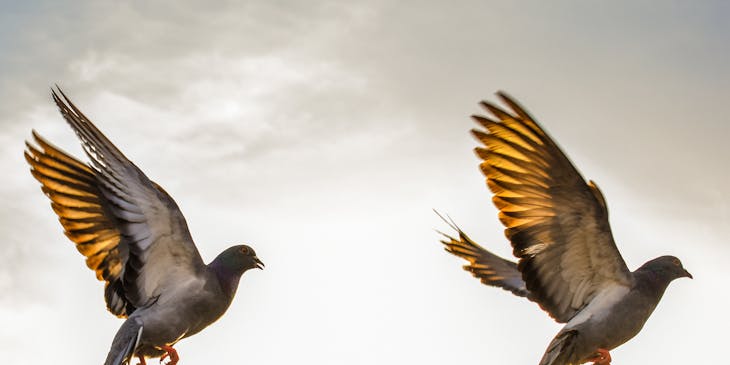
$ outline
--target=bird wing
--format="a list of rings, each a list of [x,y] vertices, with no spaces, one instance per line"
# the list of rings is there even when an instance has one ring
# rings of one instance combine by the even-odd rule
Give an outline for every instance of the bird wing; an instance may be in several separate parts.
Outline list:
[[[106,281],[105,288],[105,298],[108,310],[118,317],[126,317],[134,311],[134,306],[126,300],[121,277],[128,254],[128,247],[126,243],[120,244],[123,239],[117,226],[117,222],[100,190],[93,170],[50,143],[33,131],[33,136],[37,147],[30,143],[26,142],[27,149],[24,154],[26,159],[31,166],[31,173],[42,185],[42,191],[50,198],[52,208],[58,216],[67,237],[76,244],[78,251],[86,257],[86,265],[96,272],[97,279]]]
[[[439,232],[446,238],[440,241],[445,245],[445,250],[454,255],[462,258],[470,262],[462,267],[463,269],[470,272],[484,284],[491,286],[495,286],[507,290],[520,297],[528,297],[529,293],[527,289],[521,273],[518,269],[516,263],[502,258],[485,249],[476,243],[471,239],[455,224],[444,219],[453,229],[457,231],[458,239],[442,232]]]
[[[502,101],[512,109],[510,113],[488,102],[481,103],[495,117],[473,116],[474,120],[487,130],[473,129],[472,134],[485,145],[474,150],[483,161],[480,166],[487,179],[487,185],[494,195],[492,201],[499,210],[499,218],[506,228],[505,234],[512,244],[514,255],[519,258],[518,268],[533,299],[558,322],[566,322],[590,301],[596,293],[609,286],[616,285],[631,286],[633,279],[613,240],[608,219],[606,203],[599,189],[593,182],[587,183],[556,144],[525,110],[504,93],[497,93]]]
[[[68,237],[76,244],[78,250],[87,257],[87,265],[97,273],[97,277],[107,281],[106,300],[111,312],[119,316],[129,315],[133,309],[150,304],[169,286],[173,286],[182,278],[200,274],[204,264],[188,230],[186,222],[176,203],[160,186],[148,179],[146,175],[122,154],[59,89],[62,98],[54,91],[52,95],[63,116],[76,133],[92,163],[86,166],[33,133],[40,149],[29,146],[26,155],[34,176],[41,182],[43,191],[48,195]]]

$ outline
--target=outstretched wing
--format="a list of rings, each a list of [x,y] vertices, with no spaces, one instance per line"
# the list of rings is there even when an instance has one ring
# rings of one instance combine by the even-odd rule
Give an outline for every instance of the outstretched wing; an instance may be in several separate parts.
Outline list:
[[[464,270],[471,272],[473,276],[479,279],[484,284],[501,288],[507,290],[520,297],[529,297],[529,293],[523,280],[521,272],[517,268],[517,264],[511,261],[502,258],[488,251],[473,241],[455,224],[444,219],[458,234],[458,239],[447,234],[440,232],[446,239],[441,241],[445,246],[445,250],[452,254],[467,260],[469,264],[463,266]]]
[[[88,167],[44,139],[33,130],[33,136],[37,147],[30,143],[26,142],[27,149],[24,154],[26,159],[31,166],[31,173],[42,185],[42,191],[50,198],[52,208],[58,216],[68,238],[75,243],[79,252],[85,256],[87,266],[96,272],[97,279],[106,281],[105,288],[105,297],[108,310],[119,317],[126,317],[134,311],[134,306],[125,299],[121,277],[128,254],[128,245],[120,243],[122,239],[118,224],[100,190],[93,171]]]
[[[525,110],[504,93],[497,93],[503,102],[513,109],[510,113],[488,102],[481,103],[495,117],[473,116],[486,130],[472,130],[473,135],[487,148],[478,147],[475,152],[483,161],[480,166],[487,179],[487,185],[494,195],[493,202],[499,210],[499,218],[506,228],[505,233],[513,247],[515,256],[519,258],[518,268],[533,299],[554,318],[560,322],[567,322],[601,290],[614,285],[630,286],[633,279],[614,242],[610,229],[605,200],[595,184],[586,182],[556,144]]]
[[[164,289],[174,285],[183,278],[199,274],[204,265],[190,235],[184,218],[172,198],[160,187],[150,180],[109,141],[70,101],[59,89],[63,99],[54,91],[52,95],[63,116],[79,137],[91,163],[87,166],[47,142],[34,133],[35,140],[40,149],[29,144],[25,156],[31,166],[33,175],[41,182],[43,191],[48,195],[67,235],[87,258],[87,265],[97,272],[97,277],[107,281],[106,300],[111,312],[119,316],[129,315],[134,308],[148,304],[160,295]]]

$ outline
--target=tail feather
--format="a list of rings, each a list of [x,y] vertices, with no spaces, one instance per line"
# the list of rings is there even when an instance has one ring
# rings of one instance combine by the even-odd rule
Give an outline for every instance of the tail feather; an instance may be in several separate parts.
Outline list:
[[[548,347],[539,364],[540,365],[578,365],[579,363],[577,359],[575,359],[576,337],[578,333],[576,330],[569,330],[567,331],[561,331],[551,342]]]
[[[143,327],[141,322],[135,318],[126,320],[115,336],[106,360],[104,364],[107,365],[128,365],[130,362],[138,345],[143,332]]]

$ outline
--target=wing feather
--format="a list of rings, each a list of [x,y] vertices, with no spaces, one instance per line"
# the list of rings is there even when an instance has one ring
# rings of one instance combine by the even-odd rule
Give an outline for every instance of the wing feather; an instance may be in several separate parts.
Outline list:
[[[445,245],[445,250],[454,255],[462,258],[470,262],[463,266],[464,270],[468,271],[486,285],[499,287],[509,291],[518,296],[530,298],[529,294],[516,263],[504,259],[488,251],[473,241],[455,224],[444,219],[444,221],[457,231],[458,238],[453,237],[445,233],[441,233],[445,239],[440,241]]]
[[[96,272],[98,279],[106,281],[105,297],[109,310],[117,316],[126,316],[136,308],[147,304],[159,296],[168,285],[173,285],[186,275],[198,275],[204,265],[189,233],[185,220],[173,199],[121,153],[60,90],[51,93],[62,115],[78,136],[90,162],[87,166],[54,146],[33,132],[36,147],[28,142],[25,156],[31,167],[32,174],[41,184],[68,237],[75,243],[77,248],[87,259],[87,265]]]
[[[203,262],[189,232],[184,218],[177,205],[169,195],[150,179],[105,137],[82,112],[59,90],[60,96],[54,92],[53,97],[63,116],[77,134],[88,157],[104,198],[117,222],[119,230],[128,242],[129,256],[125,264],[124,279],[124,291],[128,300],[137,307],[144,306],[159,296],[165,287],[176,285],[183,277],[200,274],[204,266]],[[147,264],[154,261],[154,265]]]
[[[505,227],[505,234],[512,244],[515,256],[519,259],[518,268],[532,298],[557,321],[566,322],[590,301],[597,292],[611,285],[631,286],[632,278],[614,242],[610,229],[605,200],[595,184],[587,183],[551,138],[520,105],[504,93],[498,93],[499,97],[512,111],[507,111],[487,101],[481,103],[493,116],[473,116],[474,120],[485,129],[475,129],[471,133],[484,145],[475,149],[477,156],[483,160],[480,167],[487,179],[487,185],[494,195],[492,201],[499,210],[499,218]]]
[[[126,260],[127,252],[122,241],[121,235],[100,191],[92,170],[88,167],[45,140],[37,132],[33,131],[33,138],[37,148],[28,142],[24,155],[31,168],[32,175],[42,184],[42,190],[51,201],[52,208],[57,215],[67,237],[76,244],[77,250],[86,257],[86,265],[95,272],[97,279],[105,281],[105,290],[110,291],[106,298],[107,307],[115,316],[126,317],[134,311],[134,307],[122,294],[110,289],[121,285],[122,281],[123,264]]]

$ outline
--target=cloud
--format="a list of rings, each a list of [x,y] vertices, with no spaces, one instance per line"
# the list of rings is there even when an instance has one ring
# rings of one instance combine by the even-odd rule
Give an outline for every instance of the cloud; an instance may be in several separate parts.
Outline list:
[[[0,332],[9,361],[21,361],[39,340],[49,347],[36,361],[82,362],[102,358],[118,322],[104,311],[100,287],[66,239],[20,154],[32,127],[79,158],[84,155],[49,99],[49,87],[57,82],[113,142],[179,202],[204,257],[210,259],[227,245],[243,241],[252,244],[267,264],[267,270],[245,277],[242,290],[226,318],[180,346],[191,363],[239,359],[244,347],[251,363],[281,363],[296,355],[301,362],[465,362],[481,356],[500,363],[534,363],[558,327],[533,305],[482,286],[459,269],[459,262],[443,253],[432,228],[444,228],[430,208],[450,213],[473,237],[503,256],[511,254],[472,154],[469,114],[482,112],[476,103],[502,88],[518,98],[552,134],[586,177],[597,180],[608,200],[613,232],[627,262],[635,268],[653,255],[676,253],[698,279],[673,285],[643,334],[614,357],[647,363],[672,328],[680,328],[684,349],[665,361],[698,361],[696,348],[722,345],[713,339],[684,333],[713,333],[708,323],[727,323],[716,278],[727,275],[720,258],[726,256],[730,199],[727,187],[728,126],[722,115],[728,86],[725,3],[552,3],[464,2],[447,6],[438,2],[217,2],[121,2],[101,3],[48,1],[4,4],[0,20],[0,168],[6,172],[0,193],[4,206],[0,212],[0,290],[12,294],[0,300],[0,316],[15,319]],[[702,321],[676,321],[689,312],[700,313]],[[87,348],[67,354],[81,340]]]

